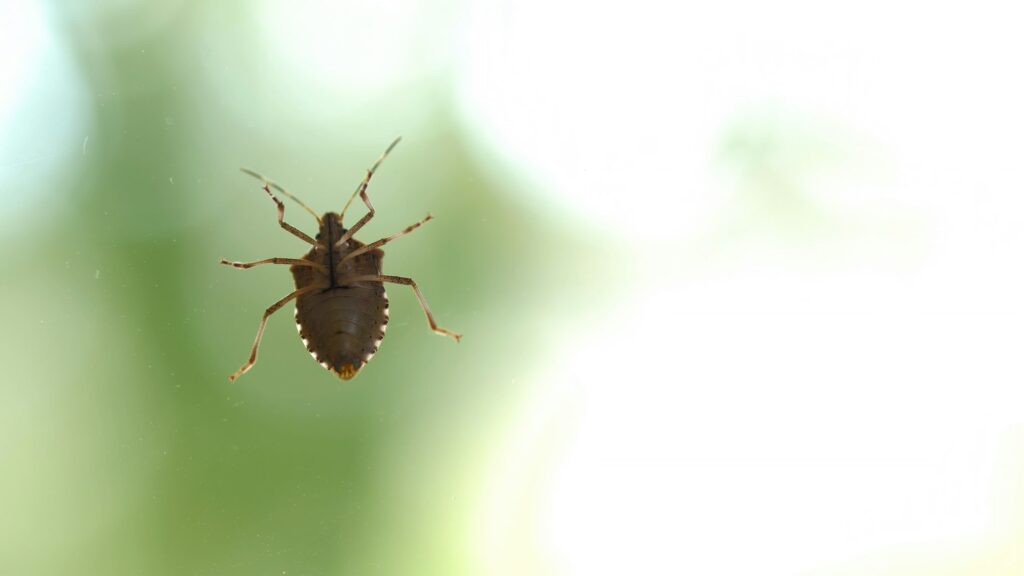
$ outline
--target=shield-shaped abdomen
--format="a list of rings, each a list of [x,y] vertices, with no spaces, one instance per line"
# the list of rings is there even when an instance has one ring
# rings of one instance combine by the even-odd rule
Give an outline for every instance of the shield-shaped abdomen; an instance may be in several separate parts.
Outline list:
[[[313,268],[293,266],[291,270],[297,287],[319,285],[318,288],[298,297],[296,304],[296,321],[300,336],[312,356],[323,366],[347,380],[353,377],[376,353],[384,336],[388,319],[388,300],[382,283],[378,281],[348,281],[359,276],[376,276],[381,274],[383,252],[374,249],[341,263],[342,255],[363,245],[351,239],[349,249],[326,256],[324,260],[334,259],[333,266],[328,267],[333,274],[333,279]]]

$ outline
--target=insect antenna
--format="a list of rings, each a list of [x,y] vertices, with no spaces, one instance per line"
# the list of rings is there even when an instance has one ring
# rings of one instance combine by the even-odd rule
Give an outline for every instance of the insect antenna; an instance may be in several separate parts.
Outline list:
[[[251,176],[260,180],[266,185],[268,185],[297,203],[314,217],[319,224],[322,225],[322,221],[315,211],[298,198],[270,179],[254,171],[245,168],[241,168],[241,171]]]
[[[402,140],[400,136],[393,141],[368,171],[366,176],[363,180],[350,196],[344,206],[339,217],[341,220],[354,199],[361,191],[365,190],[370,180],[379,166],[397,144]]]

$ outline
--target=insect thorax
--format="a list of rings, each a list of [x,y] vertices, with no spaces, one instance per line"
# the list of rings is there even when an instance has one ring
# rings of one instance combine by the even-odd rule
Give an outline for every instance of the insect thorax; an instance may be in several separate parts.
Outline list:
[[[361,253],[352,258],[345,259],[349,253],[363,247],[363,243],[349,237],[343,245],[337,244],[347,231],[337,213],[327,212],[322,216],[322,223],[316,237],[317,244],[302,258],[319,264],[319,268],[292,266],[292,272],[297,288],[313,284],[321,285],[325,288],[344,287],[346,279],[358,276],[369,276],[381,274],[383,251],[376,249]]]

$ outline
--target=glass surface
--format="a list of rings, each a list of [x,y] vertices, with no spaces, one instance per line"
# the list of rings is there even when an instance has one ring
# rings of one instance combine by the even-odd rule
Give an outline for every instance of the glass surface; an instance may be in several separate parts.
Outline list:
[[[77,2],[0,2],[0,300],[0,575],[591,575],[598,574],[1013,575],[1024,571],[1022,323],[1024,208],[1019,136],[1024,126],[1020,20],[984,2],[956,10],[875,3],[608,3],[526,0],[224,2],[111,0]],[[433,221],[385,246],[384,272],[415,278],[440,325],[463,333],[461,344],[431,333],[411,288],[388,284],[391,320],[379,352],[354,380],[342,381],[312,360],[293,329],[292,303],[269,318],[256,366],[234,383],[226,378],[246,360],[263,311],[295,288],[286,265],[234,270],[217,261],[300,257],[309,247],[277,226],[275,206],[243,167],[265,174],[320,212],[339,211],[368,168],[396,136],[403,137],[368,187],[377,216],[356,236],[365,243],[388,236],[432,213]],[[286,221],[313,235],[317,223],[284,197]],[[357,200],[345,222],[366,213]]]

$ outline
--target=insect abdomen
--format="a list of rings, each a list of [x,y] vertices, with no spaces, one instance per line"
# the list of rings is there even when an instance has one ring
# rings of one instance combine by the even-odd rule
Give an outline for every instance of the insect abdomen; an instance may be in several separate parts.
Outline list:
[[[313,357],[325,367],[347,380],[353,377],[376,353],[384,336],[388,319],[388,300],[382,283],[374,281],[347,283],[343,278],[380,274],[382,255],[376,250],[356,257],[334,268],[338,276],[333,283],[322,277],[316,279],[326,284],[325,288],[299,297],[296,304],[296,319],[300,335]],[[313,281],[311,273],[293,268],[297,286],[303,281]]]

